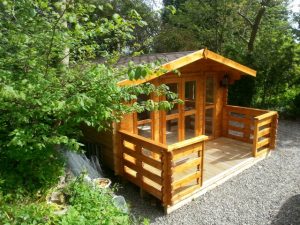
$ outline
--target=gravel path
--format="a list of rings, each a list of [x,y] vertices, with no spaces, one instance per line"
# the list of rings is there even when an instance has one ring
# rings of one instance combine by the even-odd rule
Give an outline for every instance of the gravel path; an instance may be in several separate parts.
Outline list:
[[[261,225],[266,224],[279,225],[300,224],[300,121],[280,121],[279,127],[277,147],[270,157],[260,162],[228,181],[205,194],[174,212],[169,215],[164,215],[162,207],[158,206],[153,198],[149,197],[143,200],[140,198],[139,189],[129,183],[124,186],[120,191],[124,196],[131,206],[131,212],[137,217],[148,217],[152,224],[167,225],[167,224],[210,225],[214,224],[219,225],[239,225],[243,224],[252,225]]]

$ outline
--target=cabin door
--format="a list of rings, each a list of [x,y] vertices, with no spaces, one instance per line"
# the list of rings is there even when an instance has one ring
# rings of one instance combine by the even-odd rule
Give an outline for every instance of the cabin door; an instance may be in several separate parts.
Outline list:
[[[208,73],[206,74],[205,75],[205,101],[204,106],[205,104],[204,115],[204,134],[208,136],[210,140],[211,139],[214,138],[214,134],[215,110],[215,77],[213,73]]]
[[[178,94],[178,97],[184,101],[184,104],[177,104],[170,110],[166,112],[162,112],[161,119],[162,117],[161,124],[161,140],[163,143],[170,144],[189,139],[198,135],[198,123],[199,119],[197,111],[197,101],[198,87],[197,89],[198,80],[195,78],[184,78],[179,78],[169,79],[164,82],[169,88],[173,92]]]

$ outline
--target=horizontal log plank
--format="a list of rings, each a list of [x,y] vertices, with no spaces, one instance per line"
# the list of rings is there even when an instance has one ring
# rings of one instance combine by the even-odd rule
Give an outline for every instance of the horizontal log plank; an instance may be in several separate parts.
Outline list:
[[[126,160],[136,165],[136,161],[137,159],[125,153],[123,153],[124,155],[123,156],[124,160]]]
[[[124,158],[123,161],[124,165],[130,168],[131,169],[137,171],[135,172],[139,172],[139,169],[137,165],[132,162],[127,160],[127,159]]]
[[[172,205],[173,204],[192,194],[195,190],[199,189],[200,187],[199,185],[196,185],[192,186],[183,190],[180,192],[176,194],[174,194],[171,200]]]
[[[173,161],[177,160],[178,159],[197,152],[200,151],[202,151],[202,146],[198,146],[184,151],[181,151],[181,149],[177,150],[173,152]]]
[[[227,120],[229,124],[229,121],[238,122],[240,123],[247,124],[252,124],[252,123],[251,119],[247,118],[236,117],[234,116],[228,115],[228,116],[225,122],[227,122]]]
[[[245,128],[243,127],[231,126],[233,125],[228,125],[228,130],[231,130],[240,132],[244,132],[245,130]]]
[[[170,120],[177,119],[179,118],[179,114],[177,113],[173,113],[175,114],[166,115],[166,121]]]
[[[208,136],[204,135],[201,135],[190,139],[179,142],[176,143],[168,146],[168,151],[174,151],[174,150],[182,148],[188,146],[195,144],[202,144],[200,143],[206,140],[208,140]]]
[[[128,155],[136,159],[137,160],[139,160],[148,164],[151,166],[160,170],[162,169],[162,162],[156,160],[148,157],[142,154],[140,155],[136,153],[136,152],[125,147],[123,147],[123,152]],[[126,158],[125,159],[132,162],[130,159]]]
[[[262,137],[271,133],[271,128],[266,128],[258,132],[258,138]]]
[[[174,191],[181,187],[182,187],[187,184],[194,180],[199,179],[201,177],[201,173],[202,172],[198,171],[196,173],[188,175],[181,179],[177,181],[175,181],[171,184],[172,188],[172,191]]]
[[[256,152],[255,158],[256,157],[258,157],[264,155],[268,153],[270,149],[269,148],[265,148],[261,150]]]
[[[151,166],[160,170],[162,170],[162,162],[148,157],[144,155],[139,155],[141,156],[137,159],[139,159],[147,164],[149,164]]]
[[[122,149],[125,154],[126,152],[126,154],[131,156],[132,157],[137,158],[138,155],[136,151],[128,148],[124,146],[123,147]]]
[[[263,114],[255,117],[255,119],[260,120],[262,120],[267,118],[274,117],[272,116],[279,114],[275,111],[270,111],[268,112]]]
[[[243,107],[230,105],[226,105],[225,107],[226,111],[228,111],[244,114],[256,115],[257,116],[262,114],[265,113],[269,112],[268,110],[264,110],[260,109],[252,108]]]
[[[146,177],[156,183],[160,185],[162,185],[162,177],[158,176],[158,175],[151,172],[152,171],[146,170],[144,167],[142,170],[142,175]]]
[[[270,143],[270,138],[266,138],[263,140],[258,142],[257,145],[257,149],[266,145]]]
[[[200,165],[202,160],[201,158],[194,158],[196,159],[188,160],[188,161],[177,166],[172,167],[173,174],[175,172],[181,172],[189,168],[194,167],[196,168],[196,166]]]
[[[147,119],[143,120],[137,121],[137,125],[141,125],[149,123],[151,123],[152,120],[150,119]]]
[[[143,189],[151,194],[155,197],[159,199],[160,200],[162,200],[162,192],[159,190],[148,184],[143,181],[142,185],[142,189]]]
[[[147,149],[147,148],[156,153],[161,154],[161,152],[166,151],[167,151],[168,147],[167,145],[163,144],[141,136],[136,134],[131,133],[123,130],[120,130],[119,132],[122,136],[121,138],[126,141],[130,142],[134,144],[142,146],[142,147]]]
[[[261,127],[272,123],[272,118],[266,118],[258,122],[258,127]]]

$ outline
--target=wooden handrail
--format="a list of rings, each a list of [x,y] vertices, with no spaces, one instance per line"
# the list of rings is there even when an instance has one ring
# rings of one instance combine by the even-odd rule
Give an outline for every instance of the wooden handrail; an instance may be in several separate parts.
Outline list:
[[[270,111],[268,112],[258,116],[254,117],[254,119],[259,120],[261,120],[272,117],[273,116],[279,114],[275,111]]]
[[[143,145],[147,144],[145,145],[151,145],[158,149],[160,149],[162,151],[168,151],[168,146],[164,144],[157,142],[155,142],[155,141],[144,137],[136,134],[134,134],[124,130],[119,130],[119,134],[120,133],[123,135],[127,136],[129,138],[133,138],[139,140]]]
[[[266,113],[270,111],[261,109],[254,108],[244,107],[231,105],[228,105],[224,106],[225,108],[233,110],[249,110],[255,112],[262,113]]]
[[[206,140],[208,140],[208,136],[204,135],[202,135],[186,140],[176,143],[173,144],[168,146],[168,151],[170,152],[175,150],[181,148],[194,144],[202,142]]]
[[[276,138],[276,134],[278,118],[278,113],[275,111],[270,111],[268,112],[254,117],[254,124],[253,145],[252,149],[253,153],[253,156],[256,157],[267,153],[270,149],[274,149],[275,147]],[[270,126],[261,130],[259,129],[264,126]],[[260,140],[263,136],[264,140]]]

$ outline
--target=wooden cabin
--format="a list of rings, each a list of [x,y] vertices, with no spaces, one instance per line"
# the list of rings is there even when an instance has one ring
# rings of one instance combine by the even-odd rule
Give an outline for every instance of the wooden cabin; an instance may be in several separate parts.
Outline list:
[[[256,76],[256,71],[206,49],[196,51],[146,55],[138,57],[121,59],[121,64],[132,60],[136,63],[148,62],[163,58],[166,62],[162,67],[166,72],[162,74],[155,74],[142,80],[131,81],[127,80],[121,81],[118,85],[137,85],[148,81],[156,85],[165,84],[183,100],[184,104],[179,104],[169,111],[158,111],[127,114],[119,124],[114,124],[113,129],[109,132],[99,134],[92,131],[92,128],[86,128],[85,133],[88,139],[101,145],[101,153],[102,161],[119,175],[133,183],[160,200],[168,213],[174,210],[264,158],[275,146],[276,133],[278,116],[277,112],[229,105],[227,104],[228,86],[243,76]],[[149,96],[140,96],[140,100],[152,99],[156,101],[163,100],[157,96],[151,95]],[[181,75],[171,72],[175,70],[180,71]]]

